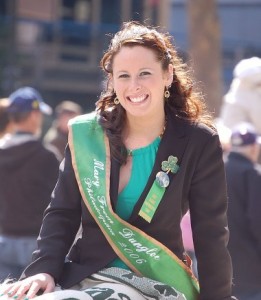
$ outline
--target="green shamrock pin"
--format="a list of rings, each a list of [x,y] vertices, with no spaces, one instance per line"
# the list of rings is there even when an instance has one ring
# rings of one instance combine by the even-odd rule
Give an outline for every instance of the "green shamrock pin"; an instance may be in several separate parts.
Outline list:
[[[165,188],[169,186],[170,180],[168,174],[170,172],[176,174],[179,168],[179,167],[177,163],[178,160],[177,157],[171,156],[169,156],[167,161],[163,161],[161,164],[162,169],[163,171],[158,172],[156,175],[156,181],[160,187]]]
[[[177,157],[175,157],[171,155],[172,156],[169,156],[167,161],[163,161],[161,165],[162,166],[162,170],[168,173],[171,172],[175,174],[178,171],[179,167],[177,163],[178,161]]]

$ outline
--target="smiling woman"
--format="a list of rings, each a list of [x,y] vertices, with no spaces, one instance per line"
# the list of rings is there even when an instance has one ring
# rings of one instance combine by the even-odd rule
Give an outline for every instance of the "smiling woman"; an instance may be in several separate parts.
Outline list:
[[[69,123],[69,145],[66,149],[64,161],[61,165],[59,178],[52,196],[51,202],[45,213],[38,241],[38,248],[33,255],[33,261],[25,270],[20,281],[2,286],[2,292],[19,300],[26,296],[31,299],[40,291],[51,294],[39,296],[34,299],[65,299],[70,296],[76,299],[128,299],[231,300],[232,269],[230,257],[226,247],[228,238],[226,210],[227,198],[222,151],[218,136],[213,126],[211,118],[206,110],[202,94],[196,90],[188,67],[178,55],[169,35],[135,22],[127,22],[112,39],[110,46],[101,61],[101,66],[107,76],[107,84],[96,105],[96,110],[89,114],[76,117]],[[196,279],[191,270],[190,259],[184,251],[180,226],[181,218],[190,209],[192,229],[200,281]],[[55,284],[60,285],[62,291],[56,292]],[[78,230],[81,224],[80,235]]]
[[[173,66],[170,64],[167,70],[163,70],[155,54],[152,50],[139,46],[124,46],[121,50],[114,58],[113,63],[112,85],[116,95],[127,114],[127,118],[135,122],[135,119],[142,117],[143,122],[154,124],[155,129],[161,132],[165,122],[164,111],[164,88],[170,86],[173,79]],[[124,70],[122,70],[122,66],[124,66]]]

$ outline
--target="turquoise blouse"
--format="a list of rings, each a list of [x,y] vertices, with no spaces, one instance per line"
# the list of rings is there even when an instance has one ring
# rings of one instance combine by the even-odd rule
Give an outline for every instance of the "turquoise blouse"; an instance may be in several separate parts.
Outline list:
[[[118,199],[116,207],[116,213],[124,220],[128,220],[130,217],[134,207],[138,200],[147,182],[152,170],[155,160],[157,151],[161,140],[158,136],[152,143],[147,146],[140,148],[132,150],[132,167],[130,179],[128,183],[118,196]],[[119,258],[114,259],[107,267],[118,267],[126,269],[129,269],[127,265]]]

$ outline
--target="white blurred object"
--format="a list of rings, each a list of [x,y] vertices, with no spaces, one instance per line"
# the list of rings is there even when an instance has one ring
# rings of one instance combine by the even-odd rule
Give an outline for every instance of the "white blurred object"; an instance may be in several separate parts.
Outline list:
[[[215,121],[216,126],[219,137],[222,147],[224,151],[228,151],[230,148],[230,147],[231,129],[224,125],[223,121],[219,118],[218,117]]]
[[[247,59],[242,59],[235,67],[233,73],[234,77],[243,80],[243,79],[250,80],[256,82],[256,81],[260,82],[261,80],[261,58],[256,57],[252,57]]]
[[[234,69],[234,78],[229,89],[228,93],[224,96],[222,105],[221,110],[220,118],[225,126],[231,129],[241,122],[248,122],[253,124],[260,135],[261,133],[261,62],[261,58],[255,57],[251,57],[253,58],[244,59],[239,62]]]

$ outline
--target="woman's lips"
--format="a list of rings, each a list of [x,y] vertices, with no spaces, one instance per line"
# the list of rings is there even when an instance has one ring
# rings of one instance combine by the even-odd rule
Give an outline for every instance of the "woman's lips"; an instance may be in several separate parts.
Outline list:
[[[133,96],[128,96],[127,99],[133,103],[140,103],[144,101],[148,98],[148,95],[140,95],[142,96],[138,96],[132,97]]]

